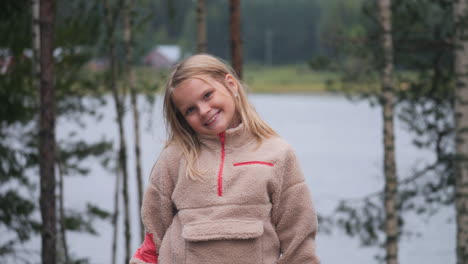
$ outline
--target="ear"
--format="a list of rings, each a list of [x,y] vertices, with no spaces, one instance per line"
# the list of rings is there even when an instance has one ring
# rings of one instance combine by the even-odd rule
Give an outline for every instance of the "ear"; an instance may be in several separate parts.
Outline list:
[[[239,86],[238,88],[238,83],[235,78],[235,77],[230,74],[226,74],[225,78],[225,82],[228,88],[231,89],[232,93],[233,91],[235,95],[236,94],[238,93]]]

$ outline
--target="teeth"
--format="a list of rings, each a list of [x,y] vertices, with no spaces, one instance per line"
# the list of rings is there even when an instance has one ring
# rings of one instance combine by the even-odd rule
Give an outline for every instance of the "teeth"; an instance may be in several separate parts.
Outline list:
[[[217,113],[209,120],[208,121],[206,124],[207,125],[211,124],[215,119],[217,117],[218,113]]]

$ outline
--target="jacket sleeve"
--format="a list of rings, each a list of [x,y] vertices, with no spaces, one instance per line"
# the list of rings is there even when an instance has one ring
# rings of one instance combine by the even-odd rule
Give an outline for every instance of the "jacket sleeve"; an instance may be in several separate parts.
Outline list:
[[[296,156],[290,147],[286,150],[284,159],[280,162],[281,166],[278,187],[272,198],[273,202],[272,217],[273,224],[275,225],[277,234],[280,241],[281,253],[281,257],[276,264],[301,264],[305,263],[316,264],[320,263],[315,251],[315,238],[318,227],[317,217],[313,205],[310,192],[300,168]]]
[[[150,178],[144,194],[141,211],[141,215],[146,234],[144,241],[130,260],[130,264],[153,264],[158,263],[158,251],[165,233],[171,224],[174,216],[175,209],[171,200],[171,196],[174,186],[170,168],[174,168],[177,161],[169,156],[167,147],[161,154],[158,160],[152,170]]]

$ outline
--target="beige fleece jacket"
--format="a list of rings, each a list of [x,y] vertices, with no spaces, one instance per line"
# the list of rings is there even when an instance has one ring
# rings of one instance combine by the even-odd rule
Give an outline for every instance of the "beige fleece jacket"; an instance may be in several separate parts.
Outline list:
[[[199,166],[204,173],[204,182],[198,182],[188,179],[185,174],[185,160],[177,147],[170,146],[163,150],[152,171],[142,206],[142,218],[147,234],[145,241],[131,260],[131,264],[153,263],[220,264],[275,264],[319,263],[315,250],[315,237],[317,230],[317,219],[309,191],[292,148],[278,136],[264,140],[260,146],[252,135],[247,132],[241,124],[238,128],[230,129],[216,137],[201,137],[202,148],[199,160]]]

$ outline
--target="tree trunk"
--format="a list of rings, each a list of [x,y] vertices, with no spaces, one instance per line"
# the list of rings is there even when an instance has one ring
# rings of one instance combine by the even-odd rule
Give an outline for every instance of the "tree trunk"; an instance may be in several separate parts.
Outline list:
[[[118,228],[119,208],[119,199],[120,183],[120,179],[121,175],[118,172],[121,170],[117,169],[117,174],[115,190],[114,197],[114,213],[112,219],[112,224],[114,229],[112,243],[112,264],[116,264],[117,245],[118,235]]]
[[[381,37],[384,62],[381,75],[383,118],[383,133],[384,155],[384,167],[385,183],[384,200],[386,216],[385,221],[386,243],[386,264],[398,264],[398,215],[396,202],[397,196],[397,186],[398,182],[396,172],[394,136],[394,93],[393,70],[393,55],[392,32],[392,23],[391,0],[379,0],[379,19],[382,33]]]
[[[54,71],[54,61],[53,57],[54,41],[54,26],[55,4],[53,0],[40,0],[40,67],[41,71],[40,76],[40,106],[39,151],[40,179],[40,203],[42,222],[42,228],[41,232],[42,242],[42,263],[52,264],[56,264],[56,239],[57,235],[56,224],[55,171],[55,113],[56,109],[55,102]]]
[[[117,19],[117,12],[122,8],[122,1],[119,1],[118,5],[112,15],[107,0],[104,0],[104,6],[105,16],[107,27],[107,37],[109,48],[111,75],[109,84],[113,97],[116,109],[119,134],[119,141],[120,145],[119,152],[119,160],[118,162],[123,180],[122,184],[123,184],[122,192],[124,205],[124,209],[125,255],[124,263],[128,263],[130,258],[130,246],[131,242],[130,223],[129,201],[128,196],[128,183],[127,160],[127,154],[125,138],[125,134],[123,126],[123,120],[124,116],[123,107],[123,99],[120,98],[116,83],[117,77],[117,62],[115,42],[115,30]]]
[[[31,0],[32,8],[32,40],[33,46],[32,44],[33,49],[32,66],[32,84],[35,89],[39,90],[40,88],[39,84],[40,74],[39,50],[40,48],[40,34],[39,11],[39,0]]]
[[[240,0],[229,0],[230,26],[231,51],[232,65],[234,70],[240,79],[242,79],[242,51],[241,30],[241,17],[240,10],[241,6],[240,4]]]
[[[132,30],[134,18],[134,14],[135,0],[126,0],[126,6],[124,10],[124,31],[125,53],[126,77],[126,86],[130,89],[134,126],[135,148],[135,158],[138,198],[139,209],[141,207],[143,198],[143,185],[141,165],[141,151],[140,134],[139,113],[137,105],[137,93],[135,81],[135,73],[133,67],[133,35]],[[144,239],[144,226],[140,219],[140,238],[142,242]]]
[[[125,246],[125,259],[124,263],[128,263],[130,259],[130,246],[131,242],[130,223],[129,195],[128,188],[128,175],[126,161],[127,163],[127,155],[125,138],[125,134],[123,126],[123,101],[118,100],[117,89],[114,84],[113,89],[113,95],[115,103],[116,108],[120,142],[119,160],[119,164],[121,168],[123,179],[123,186],[122,190],[124,206],[124,214]],[[116,65],[114,65],[113,76],[115,76],[111,78],[117,78]],[[115,59],[111,59],[111,64],[116,64]],[[115,56],[115,47],[112,55]]]
[[[468,263],[468,164],[467,160],[468,154],[468,68],[468,31],[466,22],[468,9],[467,0],[459,0],[454,2],[453,11],[455,29],[454,44],[454,66],[456,82],[455,111],[456,137],[456,150],[457,158],[455,178],[455,197],[457,234],[456,243],[456,248],[457,264],[464,264]]]
[[[58,168],[59,176],[59,209],[60,229],[61,239],[64,257],[64,262],[67,264],[71,262],[69,262],[68,247],[66,237],[65,217],[64,206],[64,173],[61,158],[60,151],[57,147],[56,153],[57,155],[57,159],[56,163]]]
[[[206,1],[204,0],[197,0],[197,53],[206,53],[207,49],[207,45],[206,26]]]

